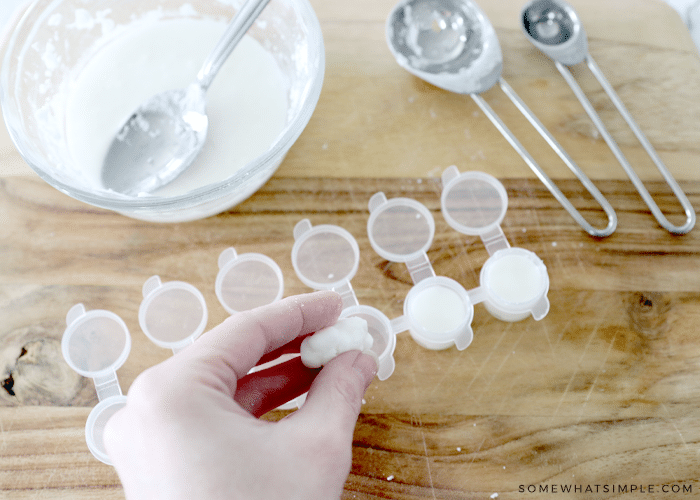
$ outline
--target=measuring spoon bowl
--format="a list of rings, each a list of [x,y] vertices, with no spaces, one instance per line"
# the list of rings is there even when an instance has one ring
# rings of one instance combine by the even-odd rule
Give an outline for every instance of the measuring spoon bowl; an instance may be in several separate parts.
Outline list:
[[[469,0],[403,0],[396,5],[388,16],[386,27],[386,35],[389,48],[400,66],[416,76],[438,87],[460,94],[472,94],[484,92],[494,86],[501,76],[503,59],[497,36],[493,27],[484,13],[477,5]]]
[[[533,45],[552,59],[568,66],[577,64],[583,61],[588,53],[588,47],[587,36],[580,20],[574,9],[568,4],[561,0],[535,0],[528,3],[523,9],[521,15],[522,29]]]

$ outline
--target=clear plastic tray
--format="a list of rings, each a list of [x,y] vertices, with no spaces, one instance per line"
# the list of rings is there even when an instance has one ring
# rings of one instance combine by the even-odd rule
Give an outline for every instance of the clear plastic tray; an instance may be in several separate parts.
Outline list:
[[[508,202],[507,192],[501,183],[494,177],[484,173],[475,171],[460,173],[455,166],[450,166],[442,174],[443,189],[441,199],[442,213],[447,223],[460,233],[480,237],[490,256],[484,265],[480,274],[480,287],[471,293],[475,303],[483,301],[488,311],[497,318],[506,321],[519,321],[531,315],[536,321],[544,318],[549,310],[548,292],[549,288],[549,279],[546,267],[536,254],[523,248],[511,248],[500,225],[506,213]]]
[[[531,315],[537,320],[542,319],[549,310],[548,294],[549,280],[546,268],[541,260],[531,251],[520,248],[511,248],[500,225],[506,213],[508,202],[506,190],[496,178],[481,172],[469,172],[461,174],[454,165],[445,170],[442,177],[441,211],[448,224],[460,233],[480,237],[490,256],[482,268],[479,286],[468,291],[459,283],[447,277],[436,276],[426,253],[432,243],[436,227],[431,212],[422,204],[415,200],[401,197],[388,200],[382,191],[373,195],[369,202],[368,237],[371,245],[378,254],[389,261],[405,263],[414,283],[404,302],[404,316],[394,319],[394,328],[399,331],[407,330],[417,343],[429,349],[444,349],[453,345],[461,350],[469,346],[473,337],[471,325],[475,304],[482,303],[493,316],[505,321],[517,321]]]
[[[379,255],[390,261],[405,263],[413,280],[414,284],[404,301],[404,315],[395,319],[395,327],[400,331],[407,330],[417,343],[429,349],[444,349],[454,345],[462,351],[471,343],[473,336],[471,325],[473,314],[473,303],[464,287],[450,278],[436,276],[426,253],[433,241],[435,230],[434,218],[427,207],[413,199],[399,198],[388,200],[383,192],[378,192],[369,200],[370,216],[368,220],[367,229],[370,244]]]
[[[122,395],[116,372],[126,360],[131,348],[131,339],[127,326],[119,316],[107,310],[86,310],[83,304],[77,304],[69,310],[66,319],[67,327],[63,335],[61,344],[63,357],[71,368],[81,375],[93,379],[99,401],[88,416],[85,429],[85,437],[88,448],[96,458],[106,464],[112,465],[104,446],[103,435],[105,426],[110,417],[126,404],[126,396]]]

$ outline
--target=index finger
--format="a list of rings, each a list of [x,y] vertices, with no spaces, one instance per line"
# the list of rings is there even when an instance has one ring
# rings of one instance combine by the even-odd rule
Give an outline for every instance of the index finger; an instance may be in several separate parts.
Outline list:
[[[276,303],[233,315],[201,337],[192,345],[179,355],[186,355],[197,367],[197,371],[203,370],[214,375],[228,386],[232,396],[235,391],[237,380],[244,376],[255,366],[262,356],[283,346],[299,336],[314,332],[335,323],[342,309],[342,300],[337,293],[330,291],[323,291],[289,297]]]

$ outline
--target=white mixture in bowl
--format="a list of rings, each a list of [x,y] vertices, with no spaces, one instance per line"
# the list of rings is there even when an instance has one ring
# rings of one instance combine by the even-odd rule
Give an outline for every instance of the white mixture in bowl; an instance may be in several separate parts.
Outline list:
[[[203,62],[227,27],[226,23],[208,19],[182,18],[139,23],[122,32],[90,57],[67,87],[65,118],[66,136],[69,149],[87,184],[98,190],[105,189],[101,181],[102,163],[111,142],[123,123],[140,104],[153,95],[165,90],[185,87],[194,81]],[[193,164],[173,182],[159,189],[154,195],[172,196],[181,195],[200,187],[226,179],[250,161],[265,152],[283,130],[287,121],[287,90],[284,77],[273,56],[254,39],[246,35],[234,50],[216,77],[207,94],[208,136],[204,148]]]

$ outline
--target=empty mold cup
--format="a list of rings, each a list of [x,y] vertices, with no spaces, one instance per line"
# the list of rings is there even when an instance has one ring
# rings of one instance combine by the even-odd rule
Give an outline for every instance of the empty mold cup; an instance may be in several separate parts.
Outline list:
[[[467,292],[459,283],[447,277],[436,277],[426,253],[433,241],[435,226],[431,212],[422,204],[410,198],[395,198],[388,200],[383,192],[377,192],[369,201],[370,215],[367,226],[369,240],[374,250],[385,259],[406,264],[415,285],[408,293],[404,302],[404,316],[395,320],[394,327],[399,331],[408,330],[413,339],[421,346],[435,350],[444,349],[454,345],[461,350],[466,348],[473,339],[471,324],[473,317],[473,305]]]
[[[295,242],[292,251],[292,264],[299,279],[310,288],[317,290],[333,290],[339,293],[343,299],[343,310],[340,317],[359,316],[367,321],[370,334],[373,338],[373,351],[377,354],[379,361],[379,370],[377,375],[380,380],[385,380],[393,373],[395,366],[393,355],[396,345],[394,324],[380,311],[372,307],[359,304],[350,283],[359,266],[359,247],[354,237],[347,231],[339,226],[331,225],[312,226],[307,218],[297,224],[294,229]]]
[[[208,312],[204,297],[198,289],[188,283],[177,281],[162,283],[159,276],[153,276],[145,282],[143,289],[143,298],[139,310],[139,323],[143,331],[152,342],[161,347],[172,349],[174,354],[193,343],[203,332],[206,326],[208,318]]]
[[[234,248],[230,247],[221,253],[218,260],[219,271],[215,283],[215,292],[222,306],[230,314],[249,310],[278,301],[282,298],[284,290],[284,281],[282,271],[275,261],[265,255],[257,253],[247,253],[239,255]]]
[[[454,165],[444,170],[441,202],[443,215],[448,224],[460,233],[480,236],[490,256],[480,273],[480,288],[470,292],[474,303],[483,301],[488,311],[497,318],[506,321],[518,321],[530,315],[536,320],[544,318],[550,309],[547,294],[549,287],[549,277],[544,263],[531,251],[520,248],[511,248],[500,226],[507,209],[507,193],[502,184],[495,178],[482,172],[470,172],[460,173]]]
[[[291,255],[293,268],[301,281],[312,289],[319,290],[334,290],[343,296],[343,306],[348,307],[358,304],[350,283],[359,268],[359,247],[355,239],[347,230],[335,225],[324,225],[312,226],[308,219],[302,219],[295,227],[293,232],[295,241]]]
[[[471,171],[460,174],[456,166],[451,166],[444,171],[442,177],[443,188],[441,196],[441,206],[443,217],[452,228],[463,234],[480,237],[490,256],[499,249],[506,248],[510,246],[500,226],[507,210],[508,198],[505,188],[495,177],[482,172]]]
[[[405,263],[414,283],[435,275],[426,253],[433,241],[435,230],[435,224],[431,213],[424,205],[412,199],[406,198],[396,198],[388,200],[383,192],[379,192],[372,196],[369,202],[370,215],[367,225],[367,231],[370,244],[377,254],[390,261]]]
[[[109,418],[126,404],[126,397],[122,393],[115,371],[122,366],[129,354],[131,346],[131,339],[127,326],[121,318],[112,312],[104,310],[86,311],[84,304],[77,304],[70,309],[66,318],[67,327],[63,335],[61,345],[63,357],[71,368],[82,376],[93,379],[99,401],[88,416],[85,429],[85,437],[88,448],[94,457],[106,464],[111,465],[103,440],[104,429]]]

